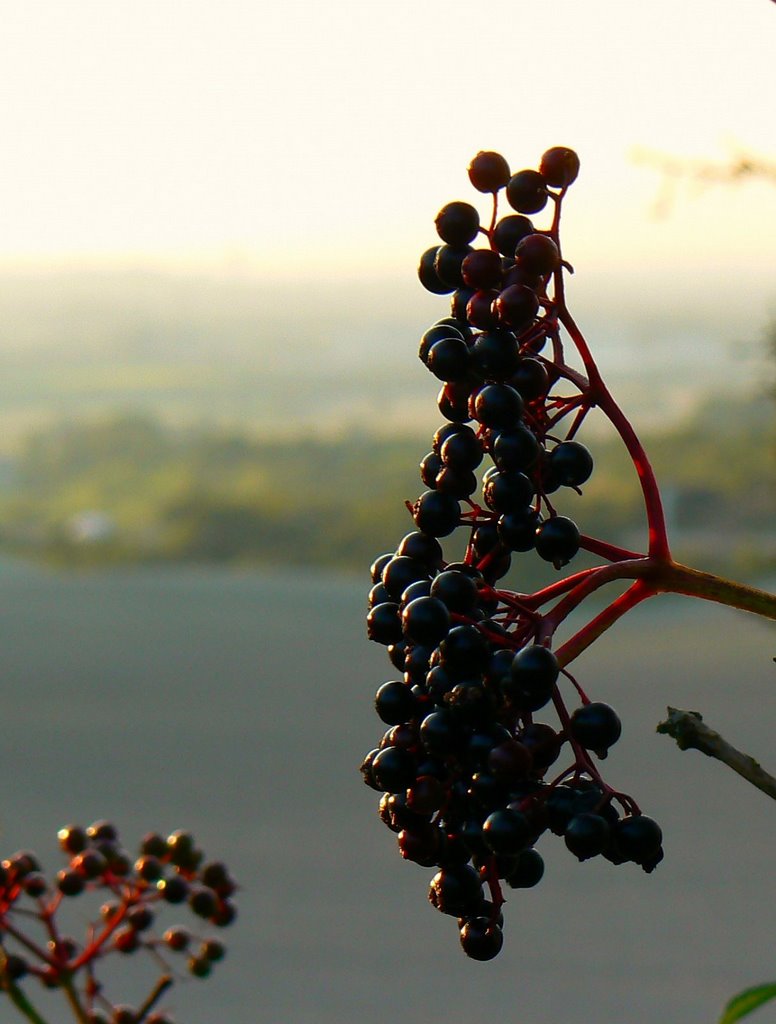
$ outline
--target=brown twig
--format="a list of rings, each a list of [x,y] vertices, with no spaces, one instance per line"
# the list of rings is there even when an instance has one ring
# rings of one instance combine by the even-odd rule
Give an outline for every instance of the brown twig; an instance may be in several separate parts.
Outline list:
[[[681,750],[695,749],[722,762],[772,799],[776,799],[776,779],[763,769],[754,758],[738,750],[729,743],[717,732],[706,725],[698,712],[681,710],[668,706],[667,711],[668,717],[665,721],[658,724],[656,732],[672,736]]]

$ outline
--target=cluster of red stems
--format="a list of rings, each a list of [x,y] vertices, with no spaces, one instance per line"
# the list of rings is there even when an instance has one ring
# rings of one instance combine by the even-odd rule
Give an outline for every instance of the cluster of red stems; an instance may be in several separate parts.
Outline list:
[[[776,619],[775,596],[679,564],[672,559],[659,487],[639,437],[606,386],[586,340],[567,307],[563,276],[572,270],[561,251],[560,224],[564,199],[580,168],[577,154],[562,146],[545,152],[538,167],[513,173],[500,153],[480,152],[469,165],[469,181],[481,193],[492,195],[492,211],[484,222],[473,205],[455,200],[442,208],[435,221],[440,240],[420,257],[419,278],[427,291],[451,295],[451,313],[424,332],[419,357],[442,384],[436,403],[445,420],[420,468],[427,491],[407,505],[416,529],[373,564],[367,628],[370,639],[386,646],[392,664],[402,675],[379,688],[374,705],[387,731],[360,767],[366,784],[381,793],[380,818],[396,835],[403,858],[438,870],[428,896],[435,908],[457,919],[463,950],[472,958],[489,961],[501,948],[503,881],[515,889],[536,884],[544,869],[534,843],[548,830],[564,837],[568,848],[582,860],[601,854],[614,863],[635,862],[649,872],[662,859],[661,832],[630,797],[607,784],[597,763],[621,734],[619,720],[611,707],[591,700],[568,670],[574,660],[622,616],[648,598],[664,592],[692,595]],[[564,486],[578,492],[592,470],[592,456],[575,438],[592,409],[600,410],[619,434],[640,482],[648,529],[647,551],[634,551],[584,533],[555,509],[555,493]],[[532,593],[516,593],[502,586],[514,552],[534,551],[560,571],[581,548],[601,562],[562,576]],[[618,595],[561,643],[556,633],[591,595],[619,582]],[[466,537],[465,553],[453,562],[438,543],[460,530]],[[558,721],[550,727],[533,716],[547,704]],[[539,229],[527,217],[548,208],[550,225]],[[556,774],[547,771],[566,747],[571,761]],[[474,474],[486,453],[495,464],[477,480]],[[500,217],[499,200],[504,196],[514,212]],[[577,707],[572,709],[560,686],[567,684]]]
[[[205,978],[225,955],[225,946],[214,934],[201,932],[209,926],[220,930],[234,920],[236,913],[232,898],[237,886],[221,861],[206,861],[190,832],[179,830],[166,837],[152,832],[143,837],[134,857],[122,847],[115,825],[102,819],[85,828],[71,824],[58,830],[59,847],[68,860],[50,881],[33,853],[23,850],[0,862],[0,987],[24,1018],[36,1024],[47,1024],[36,1006],[31,983],[61,992],[78,1024],[173,1024],[173,1018],[158,1005],[182,968],[192,977]],[[136,1005],[111,1001],[96,973],[107,957],[144,953],[158,965],[159,975],[144,1000]],[[72,916],[71,903],[76,897],[89,896],[97,903],[89,911],[85,939],[80,942],[67,931],[63,916]],[[193,927],[159,924],[165,910],[171,906],[188,909],[194,919]]]

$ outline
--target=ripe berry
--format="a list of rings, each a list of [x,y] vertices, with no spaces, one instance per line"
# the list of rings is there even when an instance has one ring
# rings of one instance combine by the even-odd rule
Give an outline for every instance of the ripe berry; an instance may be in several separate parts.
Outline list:
[[[421,283],[426,290],[434,294],[446,294],[454,291],[454,286],[449,285],[440,279],[435,268],[436,259],[440,246],[435,246],[428,249],[421,255],[418,267],[418,276]]]
[[[396,793],[405,790],[415,780],[416,766],[415,758],[407,751],[392,746],[379,751],[372,761],[371,770],[375,783],[378,788],[386,792]]]
[[[501,254],[506,257],[514,258],[517,246],[521,239],[533,233],[534,229],[532,222],[526,216],[516,215],[508,215],[498,221],[493,231],[493,243]]]
[[[495,192],[506,186],[510,176],[510,170],[507,161],[501,154],[490,151],[481,151],[471,160],[468,170],[469,178],[474,188],[483,193]]]
[[[580,163],[578,155],[571,149],[564,147],[552,147],[543,154],[540,163],[540,172],[549,186],[560,188],[564,188],[573,183],[579,173]]]
[[[217,898],[213,890],[205,886],[196,886],[191,888],[188,899],[189,905],[192,911],[198,916],[206,919],[212,917],[217,908]]]
[[[129,909],[127,913],[127,920],[135,930],[140,931],[148,929],[154,921],[154,915],[152,910],[146,904],[137,904]]]
[[[71,868],[81,872],[86,878],[91,879],[97,878],[107,870],[108,863],[105,857],[95,849],[88,849],[73,857],[71,861]]]
[[[617,714],[611,706],[602,702],[591,702],[575,710],[571,717],[571,734],[575,740],[588,750],[592,750],[598,753],[605,753],[621,736],[621,722]]]
[[[166,930],[163,936],[163,942],[171,949],[175,951],[181,951],[186,949],[191,939],[190,933],[185,929],[179,926],[175,926]]]
[[[582,813],[574,816],[569,822],[564,833],[564,840],[568,849],[577,856],[580,861],[586,860],[603,852],[609,840],[610,830],[607,821],[600,815],[592,813]]]
[[[543,363],[533,357],[527,356],[520,360],[513,376],[508,382],[512,386],[521,394],[525,401],[529,401],[546,396],[550,381],[548,371]]]
[[[413,517],[419,530],[435,537],[441,537],[446,536],[453,532],[460,522],[460,507],[457,500],[449,495],[438,493],[434,491],[426,491],[418,498],[413,510]]]
[[[518,267],[528,273],[542,277],[555,271],[560,266],[560,255],[556,243],[547,235],[535,233],[523,238],[516,247],[515,256]]]
[[[118,930],[114,935],[113,940],[115,948],[120,952],[126,954],[132,953],[139,947],[139,938],[138,933],[135,928],[128,926]]]
[[[487,331],[498,326],[498,317],[494,309],[494,303],[499,294],[497,288],[487,290],[477,290],[470,298],[466,308],[466,316],[471,325],[479,330]],[[479,362],[471,362],[470,367],[474,374],[484,375]]]
[[[369,612],[366,619],[368,638],[374,642],[384,645],[394,644],[402,638],[402,629],[398,603],[390,602],[384,602],[373,607]]]
[[[161,879],[156,883],[156,887],[162,897],[169,903],[174,904],[183,902],[187,897],[189,889],[188,883],[180,875],[175,875],[169,878]]]
[[[437,275],[441,282],[451,285],[457,290],[465,285],[462,273],[462,265],[467,256],[474,251],[471,246],[465,246],[443,245],[438,249],[434,266]]]
[[[441,457],[433,451],[426,454],[419,464],[421,480],[429,489],[436,489],[436,478],[442,467]]]
[[[450,202],[440,210],[435,219],[435,225],[440,238],[446,243],[456,246],[464,246],[475,238],[478,232],[480,223],[478,211],[474,207],[467,203],[459,201]]]
[[[551,698],[554,685],[558,678],[559,670],[557,659],[549,648],[536,644],[525,647],[516,654],[512,663],[509,681],[504,684],[505,691],[519,707],[532,712],[539,710],[547,704]]]
[[[77,825],[69,825],[60,829],[57,834],[60,846],[66,853],[75,854],[84,850],[88,842],[88,838],[86,834],[86,830]]]
[[[506,326],[519,330],[530,324],[538,312],[539,304],[536,294],[531,288],[521,284],[513,284],[503,290],[494,301],[494,309],[501,323]]]
[[[481,632],[473,625],[463,624],[453,627],[439,645],[441,666],[451,675],[458,678],[469,677],[484,670],[488,659],[488,644]]]
[[[419,775],[407,791],[406,798],[406,806],[411,812],[421,815],[432,814],[440,808],[445,801],[446,793],[446,788],[440,780],[431,775]]]
[[[628,859],[638,863],[642,863],[655,857],[661,849],[662,831],[657,822],[645,815],[634,815],[622,819],[614,826],[614,834],[618,850]]]
[[[503,945],[503,932],[499,926],[490,922],[489,917],[479,916],[465,921],[460,930],[460,940],[462,948],[468,957],[483,962],[491,960],[497,956]]]
[[[522,170],[513,175],[507,184],[506,193],[509,204],[518,212],[524,214],[531,214],[541,211],[545,206],[548,200],[547,185],[545,178],[536,170]]]
[[[86,834],[92,841],[105,840],[112,842],[118,841],[118,830],[114,824],[105,820],[98,820],[87,827]]]
[[[419,344],[418,355],[422,362],[427,363],[428,355],[432,346],[438,341],[450,338],[458,338],[464,341],[464,337],[461,331],[450,325],[435,324],[425,332],[422,336]]]
[[[472,418],[469,409],[469,400],[471,392],[471,384],[466,380],[458,382],[451,382],[444,385],[437,396],[437,405],[440,412],[445,418],[457,423],[465,423]]]
[[[420,724],[419,736],[425,750],[429,754],[435,757],[445,757],[454,753],[460,745],[462,738],[461,732],[450,711],[446,708],[441,708],[425,716]]]
[[[461,469],[473,470],[481,463],[483,456],[482,443],[471,428],[462,425],[445,439],[439,451],[443,464]]]
[[[167,853],[167,845],[166,840],[154,833],[146,837],[141,845],[141,853],[147,853],[159,857],[164,857]],[[383,569],[389,560],[394,557],[393,553],[386,553],[377,557],[372,564],[370,568],[370,576],[372,583],[376,584],[381,581]]]
[[[435,570],[441,567],[443,554],[442,549],[436,538],[418,531],[413,531],[403,537],[397,548],[396,555],[405,555],[423,563],[431,570]]]
[[[574,441],[564,441],[559,444],[550,452],[549,459],[551,472],[560,484],[574,487],[579,486],[587,481],[592,474],[593,466],[593,459],[588,449],[581,443]]]
[[[467,318],[467,313],[468,305],[475,293],[474,289],[465,286],[457,288],[451,297],[450,304],[451,313],[455,317],[465,321]]]
[[[518,811],[506,808],[493,811],[483,822],[483,838],[489,849],[495,854],[515,854],[522,850],[531,837],[532,833],[532,828],[526,816]]]
[[[533,847],[521,851],[513,868],[506,876],[507,884],[513,888],[532,888],[542,879],[544,872],[544,861],[540,854]]]
[[[445,604],[436,597],[429,596],[416,598],[408,603],[402,613],[402,624],[405,636],[413,642],[434,647],[442,641],[449,631],[451,623],[449,611]]]
[[[535,546],[536,532],[541,521],[539,515],[534,509],[530,507],[526,509],[507,512],[500,516],[497,523],[498,534],[502,544],[513,551],[524,552],[531,550]]]
[[[218,962],[222,960],[226,953],[226,948],[223,943],[218,940],[213,938],[205,939],[200,948],[200,955],[212,962]]]
[[[39,872],[31,872],[29,875],[25,876],[22,882],[23,889],[27,895],[36,898],[45,894],[47,890],[48,886],[47,880],[43,874]]]
[[[400,724],[407,721],[412,715],[415,708],[415,698],[411,690],[405,683],[398,681],[385,682],[378,690],[375,699],[375,708],[380,719],[387,724]]]
[[[431,880],[429,892],[429,901],[442,913],[457,917],[466,915],[479,907],[482,900],[482,885],[478,874],[469,864],[444,867]]]
[[[237,910],[234,904],[229,900],[225,898],[220,900],[217,910],[210,919],[213,924],[218,927],[226,927],[233,923],[237,916]]]
[[[446,382],[458,381],[466,378],[469,368],[469,349],[463,339],[451,337],[434,342],[428,354],[427,365],[429,370],[440,380]]]
[[[448,568],[433,579],[431,583],[431,595],[443,602],[450,611],[465,614],[473,608],[477,599],[477,585],[472,577],[463,572]]]
[[[493,316],[490,326],[477,336],[470,351],[470,365],[473,372],[486,379],[497,381],[504,381],[511,377],[517,370],[520,360],[518,344],[512,332],[496,327],[497,317]]]
[[[522,399],[515,389],[500,383],[487,384],[478,391],[474,397],[473,406],[474,415],[482,425],[498,429],[507,429],[514,428],[522,415],[523,411],[523,403]]]
[[[489,249],[474,249],[466,255],[461,267],[462,278],[466,285],[477,290],[497,288],[501,282],[502,274],[502,261],[498,253]]]
[[[190,958],[187,965],[190,973],[194,976],[200,978],[205,978],[212,972],[212,962],[207,958],[201,955]]]
[[[483,486],[483,497],[487,507],[500,514],[525,510],[534,495],[534,486],[529,478],[521,472],[502,472],[497,470],[489,475]]]
[[[531,468],[536,462],[539,451],[539,447],[536,437],[530,429],[523,424],[519,422],[510,429],[499,431],[493,439],[491,449],[493,461],[498,469],[502,471],[524,471]]]
[[[535,546],[537,551],[541,558],[552,563],[557,569],[568,563],[579,550],[580,542],[579,530],[574,522],[566,517],[560,516],[554,516],[541,524],[537,530]]]
[[[406,555],[397,555],[387,562],[382,572],[382,581],[392,599],[397,602],[403,593],[410,584],[428,577],[428,567],[422,562]]]
[[[84,877],[80,872],[70,869],[62,869],[57,874],[56,878],[59,891],[66,896],[76,896],[83,892],[86,883]]]

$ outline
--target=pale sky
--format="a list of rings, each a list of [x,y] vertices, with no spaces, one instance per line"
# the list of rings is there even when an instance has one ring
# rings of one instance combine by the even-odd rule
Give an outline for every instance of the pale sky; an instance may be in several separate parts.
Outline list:
[[[496,0],[479,5],[454,0],[330,1],[183,0],[15,0],[4,8],[0,55],[0,262],[4,265],[131,259],[257,265],[267,274],[318,276],[394,273],[434,241],[433,217],[443,202],[458,198],[479,201],[466,178],[467,161],[480,149],[500,149],[515,169],[536,164],[543,150],[558,143],[578,149],[583,169],[567,205],[566,253],[599,271],[629,262],[648,274],[668,268],[764,277],[774,263],[776,186],[760,183],[682,194],[667,220],[657,221],[650,213],[661,183],[655,172],[633,162],[632,151],[639,146],[683,156],[724,160],[733,147],[776,158],[776,3],[765,0]]]

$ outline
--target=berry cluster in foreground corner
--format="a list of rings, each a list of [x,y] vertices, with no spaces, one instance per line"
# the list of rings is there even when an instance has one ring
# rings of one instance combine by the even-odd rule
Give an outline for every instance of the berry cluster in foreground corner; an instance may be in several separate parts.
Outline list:
[[[173,982],[173,971],[182,967],[192,976],[205,979],[225,954],[225,946],[207,927],[220,929],[231,924],[237,914],[232,900],[236,885],[224,863],[206,860],[190,832],[177,831],[166,837],[151,832],[142,839],[134,856],[122,847],[116,827],[108,821],[98,821],[85,828],[71,824],[59,830],[57,840],[68,861],[51,880],[45,876],[35,855],[23,850],[0,862],[0,991],[7,993],[23,1014],[35,1020],[33,983],[63,991],[78,1019],[94,1024],[174,1024],[171,1015],[153,1008]],[[143,951],[151,955],[162,970],[158,981],[143,1003],[136,1006],[110,1002],[95,974],[100,961],[111,955],[127,955]],[[60,930],[58,912],[75,898],[92,893],[97,900],[94,916],[84,907],[85,937],[81,942]],[[194,918],[193,926],[161,924],[169,905],[188,910]]]
[[[600,855],[616,864],[631,861],[650,872],[662,858],[661,829],[630,797],[607,786],[595,764],[620,737],[621,721],[609,704],[590,701],[552,651],[554,624],[537,612],[548,594],[522,595],[498,588],[516,553],[534,552],[557,569],[567,565],[584,541],[575,523],[555,510],[555,493],[584,484],[593,472],[593,456],[574,436],[593,402],[587,379],[566,364],[557,313],[563,267],[558,232],[561,198],[579,173],[575,152],[559,146],[543,154],[539,169],[514,172],[500,154],[481,151],[468,167],[471,184],[494,199],[490,226],[483,227],[476,207],[458,200],[443,206],[435,221],[440,241],[421,255],[420,282],[434,294],[451,294],[451,314],[427,329],[420,342],[419,358],[441,383],[437,405],[444,419],[419,467],[425,491],[409,506],[416,528],[374,562],[367,620],[368,638],[385,647],[397,675],[378,688],[374,706],[387,731],[360,766],[365,783],[382,794],[378,811],[405,859],[436,870],[428,898],[438,910],[456,919],[464,953],[477,960],[491,960],[502,948],[502,881],[515,890],[538,884],[545,866],[535,844],[547,831],[559,836],[580,861]],[[557,684],[563,674],[581,703],[570,713]],[[553,226],[540,231],[529,218],[552,204]],[[447,560],[440,540],[458,533],[459,560]],[[503,191],[513,212],[498,218],[498,199]],[[572,764],[553,769],[566,748]],[[554,721],[539,721],[547,709],[554,709]],[[560,596],[572,587],[557,584]]]

